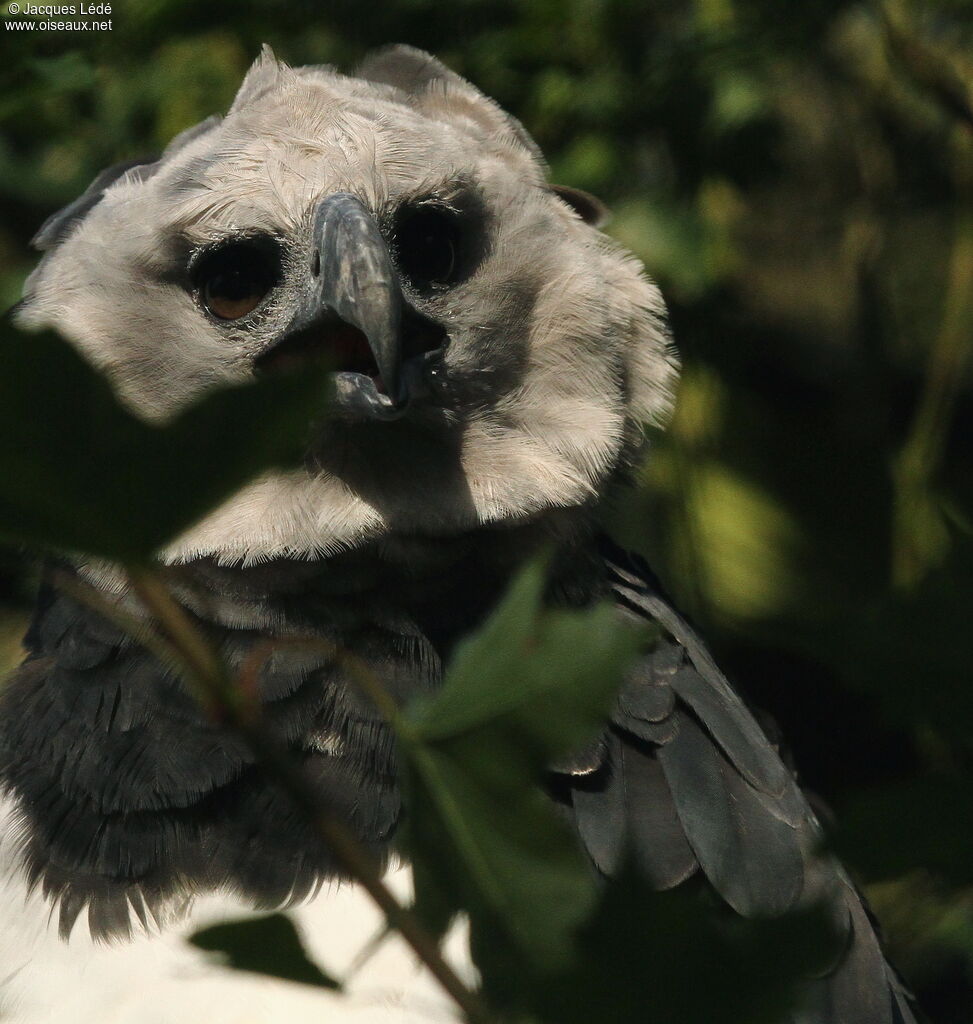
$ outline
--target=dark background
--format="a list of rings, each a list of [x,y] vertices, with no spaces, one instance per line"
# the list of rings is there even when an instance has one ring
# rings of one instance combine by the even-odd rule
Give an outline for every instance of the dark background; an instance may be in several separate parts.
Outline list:
[[[684,367],[678,407],[669,433],[654,439],[638,485],[611,513],[619,538],[645,552],[744,693],[778,720],[806,783],[838,813],[837,840],[884,923],[893,955],[938,1023],[967,1022],[973,1017],[973,686],[973,512],[971,356],[973,316],[973,14],[962,0],[779,3],[771,0],[566,0],[349,3],[113,3],[111,33],[4,32],[0,79],[0,301],[12,305],[33,262],[27,243],[43,218],[78,194],[104,165],[158,150],[175,132],[226,106],[263,41],[290,63],[332,63],[349,71],[368,48],[400,40],[431,50],[521,119],[549,156],[552,180],[594,191],[615,211],[608,232],[638,253],[665,293]],[[12,664],[31,598],[34,570],[28,554],[0,548],[0,660]]]

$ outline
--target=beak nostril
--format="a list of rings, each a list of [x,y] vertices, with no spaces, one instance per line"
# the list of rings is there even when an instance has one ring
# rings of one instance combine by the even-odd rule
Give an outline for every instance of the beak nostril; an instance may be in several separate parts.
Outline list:
[[[321,265],[320,251],[315,251],[312,258],[311,267],[311,275],[316,278],[320,275]]]

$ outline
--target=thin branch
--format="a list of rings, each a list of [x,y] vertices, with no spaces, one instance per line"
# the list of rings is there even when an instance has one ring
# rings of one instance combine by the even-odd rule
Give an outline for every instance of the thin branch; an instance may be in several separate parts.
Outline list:
[[[66,570],[58,569],[51,573],[51,581],[56,588],[69,596],[79,604],[91,609],[149,650],[162,662],[180,671],[188,671],[189,667],[176,647],[144,620],[122,608],[119,603],[108,599],[94,586]]]
[[[168,639],[177,651],[186,670],[185,676],[194,693],[209,713],[233,711],[239,719],[251,709],[242,705],[238,691],[233,687],[221,661],[161,580],[149,570],[129,570],[129,577],[133,591],[152,614]]]
[[[935,552],[922,551],[919,537],[934,528],[930,513],[930,490],[939,470],[954,410],[973,352],[969,333],[973,324],[973,215],[965,211],[958,220],[950,260],[942,320],[930,350],[925,380],[909,434],[898,456],[894,470],[897,503],[893,557],[893,579],[898,586],[911,586],[919,580],[935,556]],[[956,138],[955,162],[957,182],[966,198],[973,198],[973,151],[968,138]]]
[[[250,677],[243,687],[236,687],[213,650],[157,575],[151,572],[131,573],[132,587],[160,625],[186,665],[198,692],[204,696],[206,705],[219,708],[224,724],[242,736],[252,749],[262,770],[305,812],[341,866],[364,887],[385,916],[390,926],[399,932],[472,1024],[487,1024],[491,1019],[476,993],[465,985],[442,955],[438,944],[409,909],[402,905],[384,883],[378,862],[347,826],[322,808],[319,794],[295,762],[289,750],[270,735],[262,725],[255,679],[261,665],[257,659],[245,668]],[[365,685],[384,713],[398,714],[393,701],[375,679],[367,679]],[[360,681],[371,673],[359,673]]]
[[[966,130],[973,128],[973,110],[970,87],[946,53],[931,46],[908,24],[906,15],[899,5],[880,2],[876,9],[889,49],[914,84],[948,116],[963,125]]]
[[[242,685],[244,690],[256,693],[257,678],[267,659],[277,650],[298,648],[321,653],[346,671],[355,685],[368,697],[385,722],[391,726],[400,734],[408,729],[398,706],[376,675],[362,659],[342,646],[317,636],[301,634],[265,639],[255,644],[245,659],[237,677],[237,685]]]

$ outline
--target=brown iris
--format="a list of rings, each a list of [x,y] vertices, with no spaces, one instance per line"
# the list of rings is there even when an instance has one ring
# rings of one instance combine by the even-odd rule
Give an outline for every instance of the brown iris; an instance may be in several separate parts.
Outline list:
[[[280,256],[276,246],[262,239],[247,238],[221,244],[204,253],[193,268],[193,278],[200,302],[208,312],[219,320],[232,321],[242,319],[259,307],[270,291],[280,282]]]

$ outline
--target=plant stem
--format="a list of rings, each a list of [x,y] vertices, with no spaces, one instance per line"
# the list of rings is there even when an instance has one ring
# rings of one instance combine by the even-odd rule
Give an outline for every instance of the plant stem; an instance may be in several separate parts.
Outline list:
[[[491,1019],[476,993],[467,986],[443,957],[438,944],[409,909],[401,904],[383,881],[381,868],[374,857],[345,824],[322,808],[319,795],[290,754],[263,726],[255,687],[237,687],[228,676],[220,660],[157,574],[143,570],[131,573],[132,589],[155,617],[192,676],[191,681],[207,706],[218,709],[225,724],[243,737],[256,755],[259,766],[309,817],[341,866],[365,888],[391,925],[395,927],[472,1024],[487,1024]],[[372,679],[365,685],[384,713],[397,711],[388,694]]]

